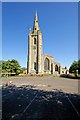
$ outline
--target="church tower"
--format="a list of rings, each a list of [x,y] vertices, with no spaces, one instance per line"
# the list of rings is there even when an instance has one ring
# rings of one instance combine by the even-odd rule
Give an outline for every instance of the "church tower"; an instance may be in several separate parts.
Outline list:
[[[28,63],[27,61],[28,65],[27,63],[28,72],[27,70],[28,74],[41,74],[42,72],[42,34],[39,27],[38,20],[38,18],[37,11],[35,17],[34,22],[33,29],[32,30],[30,29],[28,37]]]

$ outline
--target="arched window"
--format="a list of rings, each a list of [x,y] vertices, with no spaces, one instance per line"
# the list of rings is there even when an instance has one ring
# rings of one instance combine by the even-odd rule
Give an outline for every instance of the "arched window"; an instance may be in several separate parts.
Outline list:
[[[49,59],[47,57],[44,62],[44,70],[49,70]]]
[[[34,38],[34,44],[36,44],[36,38]]]
[[[55,65],[55,71],[58,71],[58,65]]]
[[[60,71],[61,67],[59,65],[59,73],[60,75]]]
[[[51,73],[53,73],[53,63],[51,63]]]

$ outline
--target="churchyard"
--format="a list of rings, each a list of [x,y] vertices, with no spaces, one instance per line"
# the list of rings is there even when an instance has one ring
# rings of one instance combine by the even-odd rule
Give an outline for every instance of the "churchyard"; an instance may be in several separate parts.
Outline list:
[[[44,119],[45,120],[79,120],[80,118],[80,103],[79,84],[79,80],[75,79],[70,79],[58,77],[48,76],[42,77],[30,76],[27,77],[23,77],[7,78],[3,79],[1,84],[1,80],[0,82],[0,86],[3,85],[2,90],[2,110],[3,108],[2,115],[2,120],[40,120]]]

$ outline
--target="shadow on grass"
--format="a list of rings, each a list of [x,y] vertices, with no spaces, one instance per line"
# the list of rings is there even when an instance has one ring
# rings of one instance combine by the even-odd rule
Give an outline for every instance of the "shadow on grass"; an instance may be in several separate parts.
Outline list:
[[[79,120],[80,118],[79,114],[80,110],[80,95],[74,94],[66,94],[58,90],[57,89],[52,92],[51,90],[50,92],[36,89],[36,87],[32,86],[25,86],[25,85],[20,87],[12,86],[3,86],[2,89],[2,104],[3,108],[2,115],[2,120]],[[70,102],[71,100],[72,104]],[[74,107],[72,105],[73,103]]]

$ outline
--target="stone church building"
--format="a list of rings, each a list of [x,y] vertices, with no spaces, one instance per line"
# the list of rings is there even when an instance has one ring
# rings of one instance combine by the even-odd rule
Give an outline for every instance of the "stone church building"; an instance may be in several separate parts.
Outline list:
[[[60,63],[54,61],[54,60],[53,56],[47,55],[48,54],[44,55],[42,53],[42,34],[40,30],[39,23],[38,25],[38,20],[37,11],[35,16],[33,28],[32,30],[30,29],[28,37],[28,56],[27,69],[27,73],[30,74],[55,74],[53,75],[57,74],[57,75],[61,74],[61,67]]]

